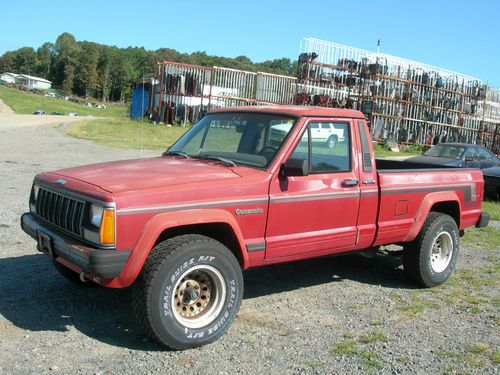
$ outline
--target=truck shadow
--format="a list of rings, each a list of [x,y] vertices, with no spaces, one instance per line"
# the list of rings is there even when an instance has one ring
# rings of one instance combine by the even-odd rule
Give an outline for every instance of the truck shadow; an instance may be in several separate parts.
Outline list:
[[[54,268],[50,260],[45,255],[38,254],[0,259],[0,314],[14,326],[29,331],[53,331],[64,332],[76,329],[89,337],[110,345],[131,349],[149,351],[166,350],[151,340],[147,339],[134,319],[130,305],[130,289],[116,290],[97,287],[83,288],[72,285],[61,277]],[[397,258],[387,256],[368,259],[358,256],[346,256],[311,260],[266,267],[244,272],[245,288],[244,299],[250,299],[311,286],[339,282],[346,279],[368,284],[400,289],[415,288],[412,284],[405,280]]]
[[[401,257],[390,255],[377,254],[370,258],[355,254],[346,255],[326,257],[294,262],[247,270],[244,275],[245,285],[245,299],[257,298],[264,295],[294,290],[305,287],[325,284],[347,280],[351,280],[370,285],[376,285],[393,289],[414,289],[418,287],[407,279],[403,272]]]

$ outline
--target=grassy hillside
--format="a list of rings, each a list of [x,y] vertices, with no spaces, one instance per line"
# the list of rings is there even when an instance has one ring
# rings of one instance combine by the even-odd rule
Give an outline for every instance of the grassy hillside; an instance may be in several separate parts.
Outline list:
[[[129,105],[124,105],[112,104],[106,103],[107,110],[90,107],[56,98],[50,98],[28,92],[21,91],[17,89],[0,85],[0,99],[2,100],[13,109],[15,113],[24,114],[32,114],[35,110],[40,109],[44,110],[48,114],[55,112],[60,112],[64,114],[71,112],[75,112],[80,116],[116,117],[126,116],[129,110]]]
[[[167,127],[164,125],[154,125],[146,121],[142,122],[121,118],[103,118],[99,119],[87,120],[70,125],[70,129],[67,134],[77,138],[86,139],[102,144],[113,147],[140,149],[143,141],[144,149],[161,150],[165,150],[187,131],[189,127]]]

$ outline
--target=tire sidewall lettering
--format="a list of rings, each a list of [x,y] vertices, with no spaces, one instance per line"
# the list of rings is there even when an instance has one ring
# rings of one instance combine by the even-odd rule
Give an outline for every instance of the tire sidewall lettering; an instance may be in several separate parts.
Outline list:
[[[240,292],[236,275],[224,271],[225,267],[222,266],[225,262],[224,258],[208,255],[198,255],[182,261],[172,267],[172,271],[168,272],[164,282],[161,286],[161,306],[160,318],[163,322],[163,324],[169,326],[179,334],[185,337],[186,341],[199,340],[207,341],[218,334],[226,331],[228,325],[232,323],[237,312],[239,296]],[[222,274],[224,283],[226,288],[226,297],[222,308],[217,318],[205,327],[195,328],[189,328],[184,326],[176,319],[172,310],[172,295],[175,291],[175,287],[181,275],[193,267],[201,265],[209,265],[215,268]]]

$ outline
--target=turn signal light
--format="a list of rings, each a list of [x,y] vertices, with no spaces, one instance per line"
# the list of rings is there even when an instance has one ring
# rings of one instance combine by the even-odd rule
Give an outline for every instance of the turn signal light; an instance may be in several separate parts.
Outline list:
[[[109,245],[113,245],[115,242],[115,213],[113,209],[104,209],[101,223],[100,232],[100,240],[101,244]]]

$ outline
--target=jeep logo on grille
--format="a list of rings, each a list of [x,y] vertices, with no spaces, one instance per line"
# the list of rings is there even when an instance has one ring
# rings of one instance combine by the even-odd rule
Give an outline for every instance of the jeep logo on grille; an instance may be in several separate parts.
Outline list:
[[[67,182],[67,180],[60,178],[62,179],[58,179],[56,182],[56,184],[63,185],[65,185]]]

